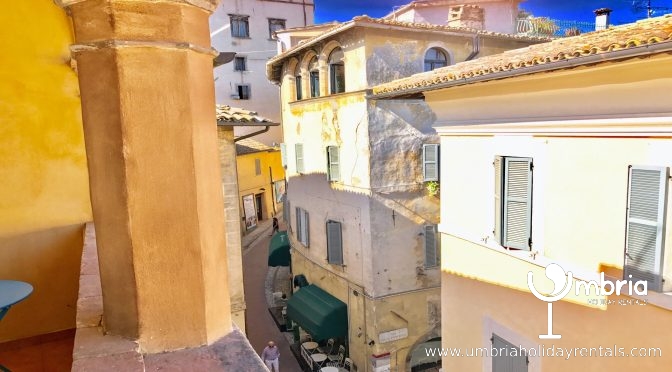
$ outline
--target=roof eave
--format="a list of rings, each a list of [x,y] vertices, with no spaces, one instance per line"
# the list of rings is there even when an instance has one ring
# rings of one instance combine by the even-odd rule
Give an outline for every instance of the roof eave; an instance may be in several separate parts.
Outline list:
[[[367,95],[367,99],[392,99],[421,94],[425,92],[448,88],[480,82],[490,81],[542,72],[547,72],[597,63],[662,53],[672,52],[672,41],[665,41],[659,43],[643,45],[626,49],[556,61],[507,71],[502,71],[479,76],[444,82],[426,87],[417,87],[389,92]]]

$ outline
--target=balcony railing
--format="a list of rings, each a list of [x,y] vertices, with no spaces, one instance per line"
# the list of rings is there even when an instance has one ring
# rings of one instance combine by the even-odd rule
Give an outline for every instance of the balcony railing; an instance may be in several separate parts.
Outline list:
[[[554,37],[561,37],[574,36],[585,33],[595,31],[596,29],[595,23],[591,22],[574,21],[558,20],[545,17],[529,17],[522,19],[518,19],[516,31],[518,35]]]

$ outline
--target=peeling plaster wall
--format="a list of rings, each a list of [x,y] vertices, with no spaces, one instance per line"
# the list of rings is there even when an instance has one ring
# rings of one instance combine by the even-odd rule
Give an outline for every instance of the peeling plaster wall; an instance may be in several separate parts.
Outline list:
[[[424,269],[425,254],[423,226],[427,224],[437,224],[439,219],[439,198],[427,195],[422,176],[422,146],[426,143],[439,143],[439,138],[432,126],[435,116],[426,104],[419,100],[396,100],[394,101],[371,101],[369,113],[369,134],[371,146],[372,214],[372,252],[378,259],[374,262],[375,292],[377,296],[422,288],[440,286],[440,278],[438,269]]]
[[[402,32],[385,29],[368,29],[366,33],[366,79],[368,86],[373,86],[416,74],[424,71],[424,57],[427,50],[436,47],[446,51],[450,58],[451,64],[465,61],[473,51],[474,37],[468,34],[460,35],[444,35],[426,32],[413,32],[410,37],[408,32]],[[506,50],[521,48],[533,43],[514,39],[510,40],[490,37],[479,37],[480,50],[477,57],[500,53]]]

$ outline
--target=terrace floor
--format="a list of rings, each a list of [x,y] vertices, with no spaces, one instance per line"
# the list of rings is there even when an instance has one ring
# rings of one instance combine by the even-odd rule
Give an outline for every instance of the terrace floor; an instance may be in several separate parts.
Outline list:
[[[68,330],[9,342],[0,344],[0,365],[1,365],[13,372],[67,372],[71,371],[75,330]]]

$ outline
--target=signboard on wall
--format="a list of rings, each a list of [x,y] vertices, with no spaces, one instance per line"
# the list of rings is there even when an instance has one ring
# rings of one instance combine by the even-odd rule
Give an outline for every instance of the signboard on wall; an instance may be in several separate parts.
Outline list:
[[[391,331],[383,332],[379,334],[379,342],[382,343],[390,342],[406,338],[408,337],[408,328],[402,328],[400,329],[393,330]]]
[[[257,216],[254,201],[254,194],[249,194],[242,197],[245,222],[246,231],[257,226]]]
[[[276,203],[282,203],[284,199],[285,193],[286,191],[285,180],[279,180],[281,181],[276,181],[274,182],[275,194],[275,199]]]

